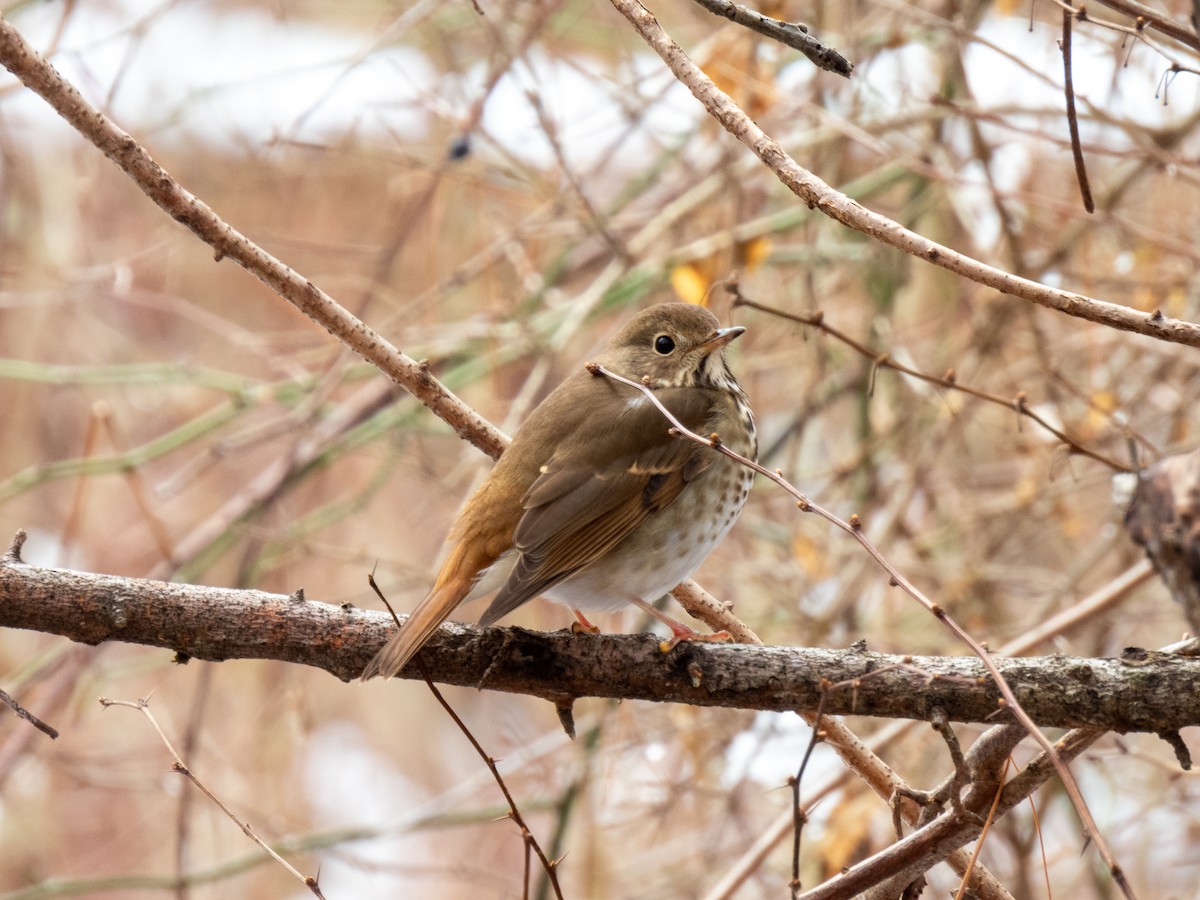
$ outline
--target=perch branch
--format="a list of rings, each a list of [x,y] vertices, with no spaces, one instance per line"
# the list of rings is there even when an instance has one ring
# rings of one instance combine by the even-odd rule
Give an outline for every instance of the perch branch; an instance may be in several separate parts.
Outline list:
[[[936,705],[954,721],[993,722],[1008,720],[980,661],[970,657],[913,657],[845,650],[684,643],[665,655],[652,635],[576,636],[567,631],[542,634],[515,628],[479,628],[451,622],[440,630],[417,657],[432,679],[442,683],[529,694],[556,702],[589,696],[686,703],[694,705],[769,710],[816,709],[825,692],[824,713],[927,719]],[[392,631],[390,615],[255,590],[223,589],[29,566],[10,554],[0,561],[0,626],[57,634],[90,645],[113,641],[164,647],[186,660],[272,659],[317,667],[347,681],[354,679]],[[1043,727],[1093,726],[1118,731],[1166,732],[1200,724],[1200,659],[1153,652],[1133,663],[1120,659],[1081,659],[1057,656],[994,660],[1028,714]]]

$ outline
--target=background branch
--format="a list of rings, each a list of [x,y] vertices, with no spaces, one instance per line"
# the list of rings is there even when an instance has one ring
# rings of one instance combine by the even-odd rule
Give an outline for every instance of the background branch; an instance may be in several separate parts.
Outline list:
[[[57,113],[125,172],[156,205],[214,249],[216,260],[231,259],[413,395],[464,438],[495,459],[504,448],[507,438],[439,382],[423,363],[409,357],[312,283],[225,222],[206,204],[181,186],[135,139],[89,103],[48,61],[34,50],[8,21],[0,16],[0,62],[53,108]]]
[[[807,26],[778,20],[730,0],[694,0],[711,13],[727,19],[799,51],[819,68],[849,78],[853,70],[853,64],[835,49],[824,44],[811,35]]]
[[[833,188],[801,166],[700,69],[637,0],[612,0],[613,5],[622,13],[677,77],[727,131],[752,150],[775,175],[809,207],[877,240],[997,291],[1091,322],[1168,341],[1200,348],[1200,325],[1170,318],[1157,309],[1148,314],[1131,308],[1050,287],[990,266],[915,232],[882,215],[872,211]]]

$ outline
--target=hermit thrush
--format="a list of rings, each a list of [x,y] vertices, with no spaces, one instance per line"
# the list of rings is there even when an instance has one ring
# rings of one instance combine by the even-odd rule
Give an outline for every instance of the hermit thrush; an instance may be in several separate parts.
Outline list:
[[[480,620],[485,626],[540,594],[579,610],[615,611],[631,602],[660,616],[680,638],[696,635],[648,605],[691,575],[732,527],[748,496],[754,473],[714,450],[670,433],[671,423],[641,391],[581,367],[535,408],[483,483],[464,506],[450,532],[450,550],[431,591],[364,671],[363,678],[396,675],[444,620],[466,599],[498,591]],[[747,398],[724,359],[723,349],[745,330],[740,327],[719,328],[718,320],[703,308],[680,302],[649,307],[626,324],[596,361],[606,369],[647,385],[684,427],[704,435],[717,434],[726,446],[754,459],[757,451],[756,432]]]

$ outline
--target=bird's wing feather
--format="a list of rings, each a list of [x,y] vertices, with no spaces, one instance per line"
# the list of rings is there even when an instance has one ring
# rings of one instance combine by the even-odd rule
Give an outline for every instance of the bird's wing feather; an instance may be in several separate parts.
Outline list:
[[[486,625],[599,559],[649,517],[671,505],[700,473],[713,463],[713,454],[698,445],[669,434],[670,424],[650,401],[635,396],[624,407],[618,421],[604,422],[585,416],[576,424],[573,439],[558,442],[561,449],[550,458],[524,497],[525,510],[513,537],[519,557],[509,577],[480,621]],[[683,424],[692,430],[702,428],[713,406],[708,390],[693,388],[658,391],[659,398]]]

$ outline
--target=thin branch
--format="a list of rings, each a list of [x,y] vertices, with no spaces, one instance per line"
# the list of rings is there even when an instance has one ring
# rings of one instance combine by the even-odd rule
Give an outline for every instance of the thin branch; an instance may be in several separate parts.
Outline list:
[[[1012,410],[1034,422],[1068,447],[1072,452],[1092,459],[1117,472],[1129,472],[1131,466],[1092,449],[1060,429],[1029,407],[1025,393],[1020,391],[1015,397],[1006,397],[961,383],[953,369],[940,376],[932,375],[897,362],[890,354],[876,350],[862,343],[828,323],[823,310],[817,310],[810,313],[793,313],[746,298],[735,282],[725,288],[734,296],[733,306],[752,308],[783,319],[810,326],[838,341],[870,361],[877,368],[885,368],[945,389],[962,393]]]
[[[804,202],[828,216],[879,241],[993,289],[1084,320],[1162,340],[1200,347],[1200,325],[1167,317],[1159,309],[1147,313],[1048,286],[993,267],[911,231],[891,219],[870,210],[837,191],[798,164],[713,82],[660,27],[656,19],[636,0],[610,0],[616,9],[621,12],[676,76],[727,131],[752,150],[777,177]]]
[[[98,699],[102,707],[122,706],[138,710],[146,717],[167,749],[173,760],[173,770],[182,774],[189,780],[204,794],[253,841],[293,876],[307,887],[316,896],[325,899],[314,876],[306,876],[301,873],[256,834],[251,826],[237,817],[229,807],[198,778],[184,762],[149,709],[149,701],[143,698],[136,701],[112,700],[102,697]]]
[[[971,856],[971,869],[978,863],[978,859],[991,828],[998,817],[998,809],[1002,794],[1003,783],[1010,758],[1006,758],[1005,766],[997,781],[992,804],[989,806],[979,838],[975,843]],[[963,878],[955,896],[955,900],[965,900],[969,885],[969,878]]]
[[[555,896],[563,900],[563,895],[557,877],[558,860],[552,860],[548,858],[525,821],[518,807],[496,765],[495,759],[486,752],[467,726],[429,678],[424,678],[428,688],[483,761],[500,789],[509,807],[509,816],[519,827],[523,841],[527,849],[532,850],[543,867]]]
[[[27,710],[5,691],[0,688],[0,702],[7,706],[11,711],[53,739],[57,739],[60,735],[57,730]]]
[[[801,842],[802,830],[808,819],[808,809],[801,804],[801,789],[808,764],[818,742],[822,738],[821,729],[823,721],[824,703],[829,692],[823,691],[816,711],[809,717],[805,717],[811,728],[810,739],[803,755],[796,775],[788,779],[792,792],[793,822],[792,877],[789,885],[793,899],[797,897],[801,888],[800,871]]]
[[[1200,70],[1184,64],[1174,57],[1156,40],[1147,34],[1148,19],[1140,16],[1136,17],[1133,25],[1127,25],[1094,17],[1089,13],[1085,4],[1080,4],[1077,8],[1064,0],[1052,0],[1053,3],[1063,9],[1064,13],[1069,13],[1080,22],[1086,22],[1116,33],[1126,35],[1135,42],[1144,44],[1169,62],[1168,73],[1188,72],[1200,75]]]
[[[710,12],[779,42],[800,52],[819,68],[849,78],[855,66],[836,50],[824,44],[811,35],[807,26],[797,23],[791,23],[772,18],[729,0],[693,0]]]
[[[1200,29],[1194,31],[1164,16],[1161,11],[1132,0],[1095,0],[1100,4],[1129,17],[1140,23],[1144,27],[1151,28],[1200,53]]]
[[[1095,207],[1087,174],[1079,132],[1072,72],[1072,27],[1076,12],[1064,9],[1062,15],[1062,27],[1061,50],[1064,68],[1064,86],[1066,101],[1066,112],[1076,175],[1085,209],[1089,214],[1094,213]]]
[[[127,174],[152,201],[215,250],[215,260],[230,258],[422,402],[466,440],[494,458],[499,456],[507,441],[504,435],[440,383],[428,370],[428,366],[406,355],[312,283],[230,226],[197,197],[182,187],[139,143],[88,102],[49,62],[34,50],[8,21],[0,17],[0,62]]]
[[[558,861],[548,858],[522,815],[497,766],[494,758],[488,754],[470,729],[435,685],[422,666],[420,673],[427,687],[485,764],[508,804],[508,815],[518,826],[526,851],[525,896],[528,897],[529,879],[528,855],[531,850],[537,857],[556,896],[564,900],[557,874]],[[398,628],[402,626],[402,622],[374,578],[374,571],[368,574],[368,583],[374,593],[383,603]],[[573,722],[571,727],[567,729],[569,736],[574,737]]]

